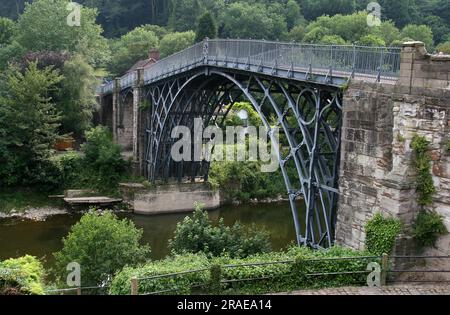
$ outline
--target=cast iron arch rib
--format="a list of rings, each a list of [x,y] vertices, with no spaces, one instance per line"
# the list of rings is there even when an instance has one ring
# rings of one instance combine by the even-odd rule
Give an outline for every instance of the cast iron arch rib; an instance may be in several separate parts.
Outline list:
[[[250,102],[259,115],[272,143],[278,143],[272,132],[273,127],[266,114],[267,110],[275,114],[277,126],[286,137],[288,154],[283,154],[278,145],[274,146],[286,187],[286,191],[289,198],[298,244],[318,248],[333,246],[338,195],[338,176],[340,152],[340,140],[342,120],[342,90],[337,87],[285,78],[281,78],[234,69],[225,69],[218,67],[205,66],[167,77],[146,86],[143,95],[151,105],[147,113],[147,130],[145,160],[147,164],[146,174],[151,182],[190,177],[192,181],[199,174],[207,179],[210,164],[204,161],[193,163],[175,162],[171,159],[170,147],[175,142],[171,137],[171,130],[178,125],[192,126],[195,117],[202,118],[205,127],[218,122],[218,113],[222,112],[222,122],[227,116],[235,102],[243,98]],[[298,202],[302,197],[307,208],[304,213],[299,213]],[[287,169],[288,165],[295,166],[295,175],[289,173]],[[224,111],[223,106],[229,106]]]

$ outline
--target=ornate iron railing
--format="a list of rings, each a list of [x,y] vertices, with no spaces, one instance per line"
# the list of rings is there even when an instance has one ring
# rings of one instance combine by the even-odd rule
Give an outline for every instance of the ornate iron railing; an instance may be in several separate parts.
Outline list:
[[[324,45],[275,42],[260,40],[213,39],[204,41],[159,61],[144,69],[144,82],[148,84],[162,79],[194,68],[201,65],[211,65],[230,68],[237,68],[255,71],[272,70],[271,74],[294,77],[294,72],[301,72],[306,74],[305,78],[313,79],[314,75],[322,75],[328,77],[355,78],[370,81],[395,81],[399,77],[400,67],[400,57],[401,49],[396,47],[373,47],[350,45]],[[120,77],[120,88],[124,89],[133,85],[136,80],[136,74],[132,72]],[[99,90],[102,94],[110,93],[115,85],[111,82],[100,86]]]

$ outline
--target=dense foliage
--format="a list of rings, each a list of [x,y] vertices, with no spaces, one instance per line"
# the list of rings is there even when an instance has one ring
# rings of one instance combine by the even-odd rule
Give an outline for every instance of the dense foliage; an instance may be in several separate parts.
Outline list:
[[[433,201],[433,196],[436,192],[431,172],[431,158],[428,152],[430,143],[424,136],[415,135],[412,140],[411,144],[414,154],[414,158],[413,162],[417,172],[417,177],[416,181],[417,185],[418,201],[419,205],[424,206],[429,206]]]
[[[2,163],[0,170],[0,186],[31,185],[41,183],[49,183],[50,159],[52,152],[52,146],[58,136],[58,130],[60,117],[50,96],[62,78],[58,73],[50,67],[40,70],[35,63],[30,63],[27,69],[22,72],[11,66],[0,78],[0,159]]]
[[[448,231],[443,221],[443,217],[437,213],[432,211],[421,211],[415,221],[413,227],[413,236],[420,246],[425,247],[431,247],[436,245],[436,243],[440,236],[447,235]]]
[[[164,260],[151,263],[139,268],[126,267],[113,278],[109,293],[115,295],[125,295],[130,294],[130,283],[132,277],[143,278],[192,270],[207,269],[202,271],[180,275],[175,277],[139,281],[139,294],[168,290],[175,290],[167,294],[188,294],[193,292],[193,286],[203,284],[202,293],[213,294],[256,294],[280,292],[286,292],[298,289],[356,285],[365,285],[367,274],[347,274],[327,276],[309,277],[305,274],[320,272],[327,273],[338,272],[365,271],[368,263],[367,259],[307,261],[311,259],[349,257],[361,257],[367,255],[367,253],[336,247],[326,250],[315,251],[302,247],[294,247],[284,252],[277,252],[256,255],[242,259],[235,259],[224,257],[209,259],[203,254],[192,254],[170,257]],[[254,279],[269,278],[265,280],[242,281],[227,285],[216,283],[220,280],[235,280]],[[278,262],[283,261],[292,261],[292,263],[245,266],[239,266],[245,264]],[[225,265],[233,265],[233,268],[226,268]]]
[[[380,256],[384,254],[390,254],[394,247],[396,239],[400,232],[401,232],[402,226],[401,222],[397,219],[393,218],[385,218],[381,213],[377,213],[372,219],[368,221],[365,227],[366,237],[366,250],[373,254]]]
[[[63,239],[63,248],[60,252],[55,253],[56,263],[55,274],[65,281],[67,274],[66,268],[69,263],[76,262],[80,264],[81,268],[81,279],[83,287],[100,285],[109,280],[112,275],[127,265],[131,266],[135,266],[147,260],[150,250],[148,246],[142,246],[140,243],[143,231],[136,228],[132,222],[126,219],[120,220],[113,214],[109,212],[99,213],[92,211],[83,216],[79,222],[72,227],[68,236]]]
[[[6,260],[0,263],[0,295],[44,295],[44,286],[43,282],[44,274],[44,269],[41,262],[37,258],[30,256],[26,256],[19,258]]]
[[[209,257],[215,257],[223,255],[227,255],[231,257],[247,257],[256,254],[270,251],[270,239],[266,232],[257,230],[255,227],[249,229],[237,223],[231,227],[227,227],[221,218],[217,226],[213,226],[206,211],[203,211],[201,205],[196,205],[196,209],[192,217],[187,217],[181,222],[177,226],[174,237],[170,242],[170,247],[175,254],[192,253],[203,253]]]

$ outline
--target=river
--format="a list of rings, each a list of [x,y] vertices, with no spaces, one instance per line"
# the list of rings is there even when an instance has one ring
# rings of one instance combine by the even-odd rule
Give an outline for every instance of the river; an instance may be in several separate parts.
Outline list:
[[[71,228],[80,218],[80,214],[65,214],[51,217],[42,222],[18,219],[6,219],[0,220],[0,260],[19,257],[27,254],[42,258],[46,267],[51,267],[54,262],[52,253],[62,249],[62,238],[66,236]],[[273,204],[244,205],[236,206],[226,206],[210,212],[210,217],[213,222],[218,222],[219,218],[224,218],[225,225],[231,225],[238,221],[247,226],[254,224],[258,227],[266,229],[270,235],[273,250],[279,250],[287,246],[295,241],[295,232],[289,203],[277,203]],[[142,242],[151,245],[152,259],[161,259],[169,254],[168,241],[172,237],[177,225],[188,214],[171,214],[151,216],[145,216],[130,214],[120,214],[120,218],[130,218],[136,226],[144,230]]]

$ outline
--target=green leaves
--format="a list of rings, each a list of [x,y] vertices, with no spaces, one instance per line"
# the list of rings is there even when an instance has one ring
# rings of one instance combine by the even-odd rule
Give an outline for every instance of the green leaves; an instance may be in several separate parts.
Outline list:
[[[412,233],[415,240],[423,247],[431,247],[435,245],[439,237],[447,234],[448,231],[443,221],[443,217],[437,213],[433,211],[421,211],[415,221],[413,227],[413,231]]]
[[[320,250],[314,251],[304,247],[292,247],[286,251],[259,254],[244,258],[232,258],[225,256],[208,259],[203,253],[178,255],[163,260],[150,263],[138,268],[126,268],[117,274],[111,283],[110,294],[117,295],[130,294],[130,283],[133,276],[144,278],[175,273],[184,273],[173,277],[139,280],[139,290],[140,294],[169,290],[166,294],[192,294],[195,286],[202,285],[201,291],[194,291],[206,294],[261,294],[283,292],[307,288],[333,287],[365,284],[367,275],[359,273],[349,274],[353,271],[358,272],[365,271],[368,263],[374,260],[357,257],[367,256],[367,252],[360,252],[339,247],[334,247],[328,250]],[[323,273],[335,273],[338,272],[348,272],[347,274],[310,276],[310,274]],[[327,259],[327,258],[354,257],[354,260]],[[220,283],[224,280],[237,280],[231,283]],[[189,273],[184,272],[205,269],[200,271]],[[323,257],[327,260],[319,260]]]
[[[7,260],[0,263],[0,295],[9,294],[44,295],[44,286],[43,282],[44,274],[44,269],[41,262],[37,258],[30,256],[25,256],[20,258]]]
[[[431,172],[431,158],[428,153],[429,145],[430,144],[426,138],[422,136],[416,135],[412,138],[411,147],[414,152],[414,158],[413,162],[417,172],[417,177],[416,182],[417,186],[418,200],[419,205],[424,206],[431,205],[433,201],[433,197],[436,192]]]
[[[393,218],[385,218],[381,213],[377,213],[372,219],[368,221],[365,227],[366,235],[366,247],[369,252],[375,255],[380,256],[384,254],[389,254],[392,250],[395,244],[395,241],[400,232],[401,232],[402,226],[401,222],[397,219]]]
[[[150,251],[150,247],[140,245],[143,231],[136,228],[132,222],[126,219],[120,220],[113,214],[109,212],[99,213],[93,211],[84,215],[78,223],[72,227],[71,231],[67,237],[63,240],[63,249],[59,252],[54,254],[56,259],[56,273],[61,279],[65,279],[66,275],[66,265],[72,262],[78,262],[81,266],[81,270],[82,286],[97,286],[108,280],[114,273],[120,270],[127,265],[134,266],[144,262],[148,259]]]
[[[253,255],[257,253],[270,252],[270,243],[269,236],[264,231],[260,231],[255,228],[246,228],[237,223],[231,227],[226,227],[222,219],[217,226],[213,226],[206,211],[203,211],[201,205],[196,205],[196,209],[192,217],[186,217],[182,222],[177,225],[174,238],[169,242],[172,250],[175,254],[192,253],[203,253],[209,257],[217,257],[225,254],[231,257],[245,257]]]
[[[50,67],[40,70],[35,63],[30,63],[23,73],[11,66],[0,80],[4,82],[0,87],[0,131],[2,135],[0,143],[0,156],[3,164],[0,170],[0,184],[6,185],[46,183],[46,177],[50,164],[49,158],[52,152],[52,146],[58,136],[58,131],[60,117],[57,112],[51,96],[62,78],[59,73]]]

